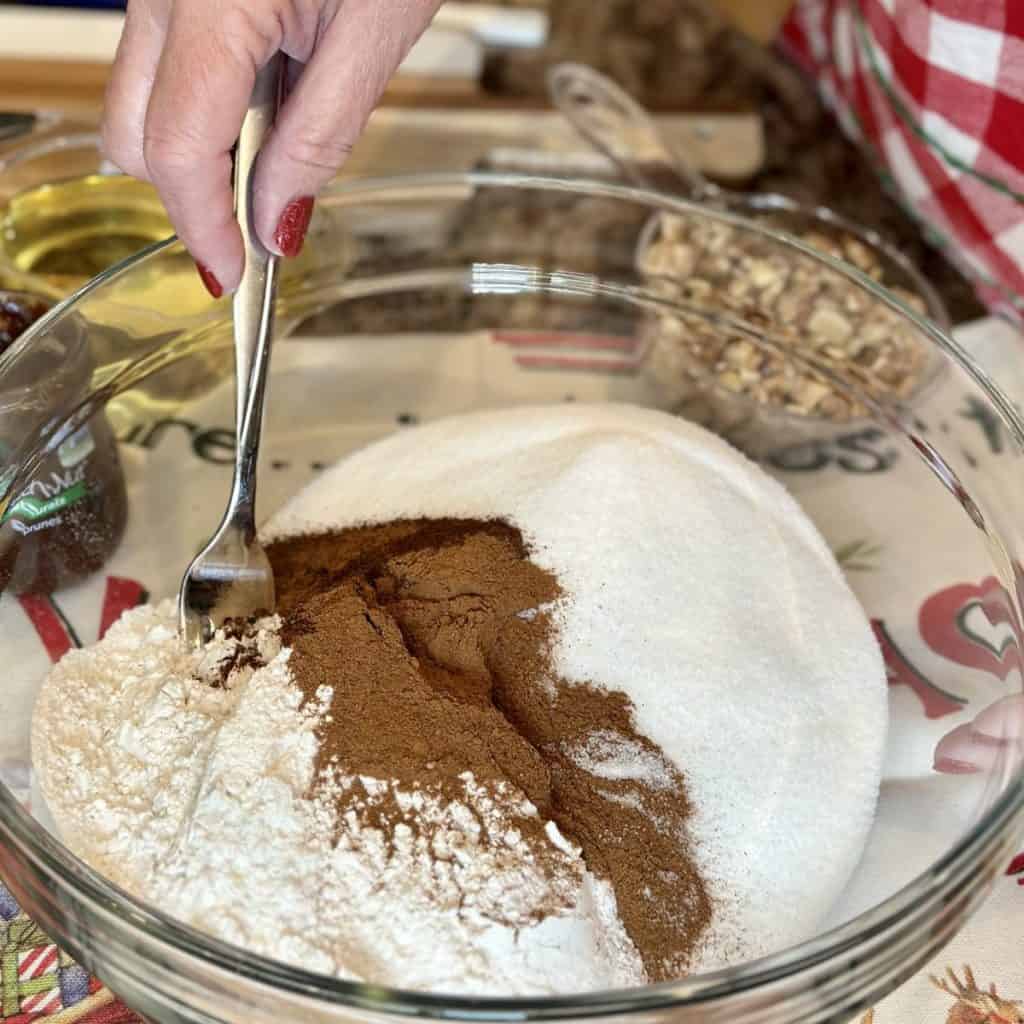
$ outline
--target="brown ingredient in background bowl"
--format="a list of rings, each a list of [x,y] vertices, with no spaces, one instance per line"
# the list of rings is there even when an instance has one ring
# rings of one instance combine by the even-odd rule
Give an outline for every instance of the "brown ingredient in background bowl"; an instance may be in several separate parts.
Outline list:
[[[23,333],[47,311],[48,305],[43,299],[32,296],[6,294],[0,291],[0,356],[8,349],[19,336]]]
[[[59,422],[86,398],[94,366],[84,326],[70,317],[46,337],[46,344],[32,346],[14,359],[0,380],[0,592],[47,594],[77,583],[101,568],[118,547],[126,525],[128,509],[124,478],[113,432],[102,409],[78,425]],[[30,294],[0,293],[0,356],[50,308],[46,300]],[[48,439],[46,450],[28,472],[27,479],[18,480],[14,474],[34,456],[44,430]]]

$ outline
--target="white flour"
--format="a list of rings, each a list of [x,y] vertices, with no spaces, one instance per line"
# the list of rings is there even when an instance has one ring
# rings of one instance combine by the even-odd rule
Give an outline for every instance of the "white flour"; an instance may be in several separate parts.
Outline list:
[[[678,420],[633,408],[568,406],[448,419],[374,445],[324,474],[270,523],[268,537],[411,516],[502,517],[520,529],[533,548],[532,560],[555,573],[565,592],[553,665],[561,677],[625,692],[634,703],[636,723],[686,777],[696,808],[696,856],[718,902],[701,967],[752,957],[809,937],[839,895],[860,855],[874,813],[886,727],[885,674],[869,626],[817,532],[784,490],[712,435]],[[645,973],[618,917],[613,892],[587,871],[577,848],[548,825],[556,871],[540,870],[506,814],[532,810],[518,793],[488,793],[467,776],[462,801],[446,806],[423,792],[390,794],[414,812],[420,831],[396,832],[390,845],[356,812],[339,822],[330,801],[310,799],[318,709],[304,709],[271,620],[258,638],[266,667],[236,670],[227,687],[211,688],[218,662],[236,642],[224,639],[201,658],[176,644],[173,609],[167,604],[128,613],[97,648],[69,653],[44,685],[34,721],[33,754],[46,800],[70,848],[129,890],[221,938],[309,968],[401,987],[493,994],[566,992],[639,984]],[[567,755],[601,779],[638,779],[655,788],[670,778],[660,757],[598,733]],[[371,801],[391,784],[361,779]],[[564,909],[536,921],[554,903]]]
[[[675,785],[671,775],[667,770],[662,757],[614,732],[600,731],[590,734],[585,743],[569,750],[568,754],[577,766],[599,778],[614,780],[635,780],[654,790],[664,789]]]
[[[511,822],[511,815],[537,813],[520,793],[487,791],[465,774],[463,801],[445,804],[423,792],[395,793],[385,780],[359,779],[372,796],[389,791],[415,816],[417,834],[400,824],[389,843],[354,810],[339,822],[331,799],[308,799],[316,751],[317,709],[300,710],[302,695],[287,669],[289,651],[280,649],[272,619],[258,635],[266,667],[238,669],[221,688],[217,664],[238,645],[221,637],[200,656],[178,646],[173,605],[167,602],[128,612],[96,648],[68,653],[44,685],[34,718],[33,751],[44,795],[69,848],[121,886],[187,922],[251,950],[328,973],[404,987],[453,992],[524,994],[629,986],[645,980],[638,953],[619,922],[611,886],[588,873],[577,848],[547,824],[551,850],[542,869]]]

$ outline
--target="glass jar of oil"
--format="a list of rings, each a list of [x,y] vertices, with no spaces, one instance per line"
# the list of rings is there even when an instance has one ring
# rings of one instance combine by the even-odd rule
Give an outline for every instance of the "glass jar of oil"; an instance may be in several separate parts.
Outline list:
[[[102,140],[95,126],[60,120],[43,122],[43,129],[10,147],[0,147],[0,288],[22,289],[56,299],[72,294],[96,276],[148,246],[172,236],[174,232],[157,192],[150,184],[122,175],[102,157]],[[334,217],[317,208],[301,256],[283,262],[281,272],[282,292],[300,292],[323,264],[336,269],[340,248],[348,247],[348,234]],[[182,259],[175,272],[146,295],[150,314],[205,316],[212,301],[189,260]]]
[[[107,175],[97,173],[62,181],[50,182],[15,192],[0,215],[0,260],[17,273],[42,279],[63,294],[70,293],[101,272],[147,246],[174,233],[155,189],[149,184],[119,174]]]

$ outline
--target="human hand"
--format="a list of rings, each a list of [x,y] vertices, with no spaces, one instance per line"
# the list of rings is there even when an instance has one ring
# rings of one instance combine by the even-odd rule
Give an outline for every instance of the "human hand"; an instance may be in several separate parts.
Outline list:
[[[937,771],[954,774],[1003,771],[1008,776],[1018,769],[1024,756],[1024,694],[1013,694],[997,700],[982,710],[971,722],[960,725],[945,735],[937,745],[934,757],[934,766]]]
[[[268,250],[290,258],[299,254],[317,191],[337,172],[355,143],[392,73],[435,14],[441,0],[129,0],[125,25],[107,92],[103,134],[106,153],[125,173],[153,182],[181,239],[195,259],[201,276],[214,297],[238,287],[244,260],[242,239],[234,216],[230,151],[238,136],[258,70],[279,50],[288,56],[287,95],[258,160],[254,182],[256,230]]]

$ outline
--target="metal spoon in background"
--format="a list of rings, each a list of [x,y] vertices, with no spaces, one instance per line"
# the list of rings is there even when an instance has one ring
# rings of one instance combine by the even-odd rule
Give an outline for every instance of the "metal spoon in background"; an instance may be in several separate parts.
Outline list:
[[[253,167],[264,139],[275,118],[281,94],[283,59],[279,53],[258,73],[248,111],[243,122],[236,152],[234,181],[236,212],[245,248],[245,269],[233,302],[236,367],[236,417],[237,435],[233,483],[225,515],[216,533],[185,573],[179,593],[179,619],[181,635],[191,645],[202,645],[230,618],[246,619],[275,610],[275,593],[272,567],[256,535],[255,522],[256,473],[273,328],[278,265],[278,258],[267,251],[257,237],[253,221]]]
[[[634,185],[686,196],[693,199],[704,199],[718,194],[718,188],[706,180],[684,154],[669,146],[648,112],[610,78],[587,65],[565,62],[552,66],[547,73],[548,94],[553,104],[595,149],[612,160]]]
[[[882,284],[898,284],[921,296],[930,319],[945,330],[950,326],[949,314],[942,299],[916,266],[878,233],[854,223],[827,207],[806,208],[791,198],[776,193],[740,193],[725,190],[708,181],[684,154],[665,140],[649,113],[613,81],[589,66],[563,62],[552,67],[547,74],[548,93],[553,104],[591,145],[613,161],[633,184],[678,195],[750,217],[770,218],[791,234],[819,233],[842,243],[842,236],[851,236],[874,253],[881,267]]]

